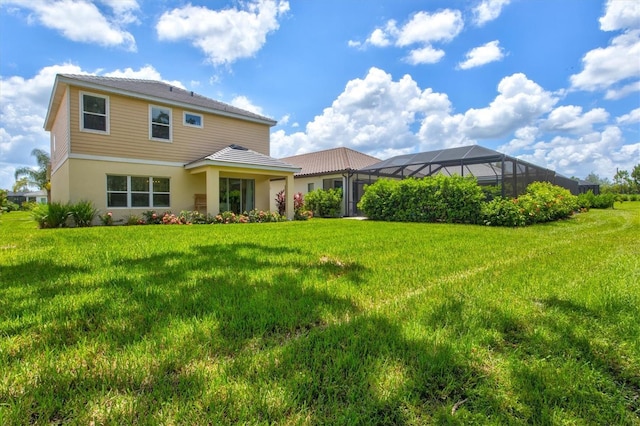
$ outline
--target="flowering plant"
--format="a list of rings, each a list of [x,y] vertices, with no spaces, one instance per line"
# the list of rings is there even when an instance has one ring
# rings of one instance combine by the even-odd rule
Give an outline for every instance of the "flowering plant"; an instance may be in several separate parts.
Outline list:
[[[109,226],[113,225],[113,217],[112,212],[108,212],[102,215],[99,215],[99,218],[103,226]]]

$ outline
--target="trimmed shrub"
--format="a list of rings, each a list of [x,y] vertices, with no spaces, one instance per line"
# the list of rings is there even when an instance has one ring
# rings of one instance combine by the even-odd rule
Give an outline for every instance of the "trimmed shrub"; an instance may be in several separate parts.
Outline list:
[[[306,194],[304,201],[304,205],[308,210],[312,211],[314,216],[325,217],[338,217],[341,215],[342,195],[342,188],[334,188],[329,190],[317,189]]]
[[[527,224],[548,222],[570,217],[578,208],[578,197],[571,194],[569,190],[552,184],[548,182],[533,182],[527,188],[525,194],[518,198],[518,202],[524,210]]]
[[[32,216],[38,224],[39,228],[55,228],[64,227],[70,211],[70,205],[56,202],[53,202],[49,204],[37,204],[32,211]]]
[[[482,219],[484,224],[490,226],[501,226],[514,227],[525,226],[527,222],[523,208],[519,204],[518,199],[513,199],[498,197],[491,201],[483,204],[482,209]]]
[[[75,225],[79,227],[88,227],[92,225],[92,223],[98,212],[90,201],[81,201],[77,203],[69,205],[69,214],[73,219],[75,221]]]
[[[370,219],[390,221],[417,222],[478,223],[481,217],[481,210],[485,195],[474,177],[449,176],[438,175],[419,179],[411,178],[399,181],[381,179],[372,184],[365,187],[365,191],[358,206]]]
[[[606,194],[601,194],[594,196],[593,203],[591,207],[597,209],[604,209],[613,208],[616,200],[616,195],[612,193],[604,193]]]

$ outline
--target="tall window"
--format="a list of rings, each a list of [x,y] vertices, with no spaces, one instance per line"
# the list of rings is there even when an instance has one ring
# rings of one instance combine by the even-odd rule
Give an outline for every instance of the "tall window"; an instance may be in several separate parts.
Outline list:
[[[220,211],[231,211],[238,214],[255,209],[255,180],[247,179],[220,178]]]
[[[108,114],[109,106],[108,97],[107,97],[82,92],[81,95],[81,129],[85,131],[100,132],[108,133]]]
[[[154,177],[130,176],[107,175],[107,207],[170,207],[170,178]]]
[[[171,128],[172,117],[170,108],[150,105],[150,138],[152,139],[166,141],[171,141],[171,137],[172,133]]]

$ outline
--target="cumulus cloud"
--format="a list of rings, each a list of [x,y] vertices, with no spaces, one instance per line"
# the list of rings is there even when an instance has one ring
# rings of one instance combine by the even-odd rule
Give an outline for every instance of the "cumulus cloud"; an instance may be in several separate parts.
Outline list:
[[[582,60],[583,68],[581,72],[570,77],[572,88],[581,90],[594,91],[608,88],[617,83],[627,81],[631,79],[636,80],[640,77],[640,69],[637,62],[629,58],[640,58],[640,30],[632,30],[614,38],[609,46],[602,48],[597,48],[586,53]]]
[[[230,104],[237,107],[260,115],[264,115],[262,107],[257,106],[250,101],[250,99],[245,96],[236,96],[231,100]]]
[[[613,31],[631,28],[640,28],[640,4],[636,1],[608,0],[605,9],[605,15],[599,19],[601,31]]]
[[[102,74],[108,77],[125,78],[149,80],[163,81],[174,86],[186,89],[186,88],[179,80],[166,80],[162,79],[161,75],[152,65],[145,65],[145,66],[136,71],[129,67],[122,70],[119,69]]]
[[[628,113],[621,116],[616,119],[616,122],[619,124],[625,125],[629,124],[638,123],[640,122],[640,108],[636,108]]]
[[[374,29],[364,43],[364,46],[385,47],[393,45],[399,48],[410,48],[404,60],[413,65],[439,62],[445,54],[444,50],[432,47],[433,43],[443,43],[450,42],[462,31],[464,24],[461,12],[457,10],[445,9],[434,13],[422,11],[416,13],[403,25],[399,27],[395,20],[389,20],[384,26]],[[348,46],[355,47],[362,47],[362,43],[351,40]]]
[[[583,134],[593,131],[593,124],[606,122],[610,115],[602,108],[595,108],[583,114],[581,106],[567,105],[556,108],[550,112],[543,126],[546,130],[562,132],[568,132],[576,134]]]
[[[371,68],[365,77],[353,79],[347,83],[343,92],[319,115],[307,124],[304,132],[298,132],[288,135],[282,129],[272,133],[272,155],[281,157],[340,146],[348,146],[379,157],[386,157],[391,154],[411,152],[420,142],[412,129],[421,118],[434,113],[447,113],[451,107],[447,95],[434,92],[430,89],[420,89],[415,81],[407,74],[395,82],[391,75],[378,68]]]
[[[498,18],[501,13],[503,8],[509,4],[511,0],[483,0],[473,9],[474,21],[475,25],[482,26],[487,23]]]
[[[500,46],[498,40],[494,40],[483,45],[472,49],[466,54],[466,60],[458,65],[458,69],[468,69],[484,65],[493,62],[501,60],[504,56],[504,52]]]
[[[538,142],[531,149],[533,153],[518,155],[521,159],[553,169],[569,176],[573,175],[584,178],[588,173],[593,172],[602,176],[611,176],[611,171],[618,167],[629,170],[634,166],[634,160],[640,156],[640,143],[623,145],[624,141],[621,130],[615,126],[608,126],[601,132],[592,132],[576,138],[557,136],[553,138],[548,142]]]
[[[606,90],[605,98],[610,100],[622,98],[634,92],[640,91],[640,68],[637,61],[628,59],[640,57],[640,3],[632,1],[610,0],[606,3],[605,13],[600,19],[600,28],[604,31],[616,31],[621,30],[625,32],[613,38],[608,46],[594,49],[586,53],[582,59],[583,69],[580,73],[572,75],[570,79],[572,89],[590,91]]]
[[[266,36],[279,28],[278,19],[289,11],[289,1],[281,0],[257,0],[249,3],[242,3],[243,9],[233,8],[218,10],[212,10],[203,6],[194,6],[190,4],[164,13],[160,18],[156,26],[156,30],[160,40],[173,41],[189,40],[196,47],[202,50],[212,64],[217,65],[231,64],[237,60],[254,56],[266,44]]]
[[[32,13],[31,18],[44,26],[58,31],[67,39],[78,42],[97,44],[103,46],[121,46],[132,51],[136,51],[136,43],[133,35],[121,27],[138,21],[135,14],[139,9],[137,2],[132,0],[111,0],[102,2],[110,7],[112,14],[108,16],[92,2],[87,0],[58,0],[54,1],[40,0],[6,0],[3,4],[16,6],[22,9],[27,9]]]

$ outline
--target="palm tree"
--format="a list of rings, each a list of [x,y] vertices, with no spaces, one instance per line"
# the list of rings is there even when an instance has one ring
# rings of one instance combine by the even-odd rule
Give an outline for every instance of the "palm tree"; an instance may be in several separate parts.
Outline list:
[[[42,190],[46,190],[47,194],[47,200],[50,200],[50,157],[48,153],[38,148],[32,150],[31,155],[35,157],[38,165],[38,169],[35,169],[27,167],[21,167],[15,170],[15,179],[17,180],[23,177],[27,178],[28,185],[36,186]]]

